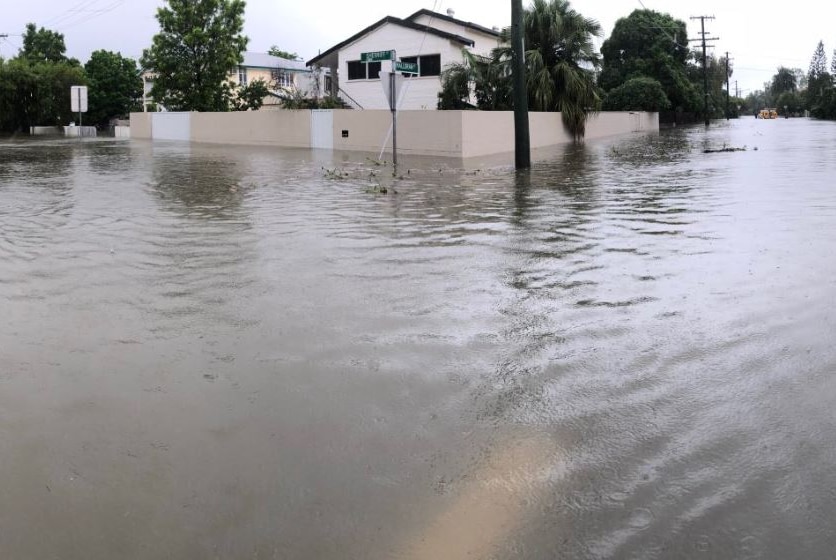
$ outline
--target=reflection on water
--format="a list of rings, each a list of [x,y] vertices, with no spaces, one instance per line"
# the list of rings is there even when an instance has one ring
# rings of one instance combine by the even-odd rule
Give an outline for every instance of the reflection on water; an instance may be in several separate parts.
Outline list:
[[[0,411],[0,477],[7,481],[0,507],[0,553],[9,558],[755,558],[830,557],[836,456],[831,312],[836,266],[826,257],[836,238],[835,129],[830,122],[744,120],[710,129],[684,128],[559,148],[524,174],[496,166],[409,158],[397,176],[359,155],[302,151],[102,140],[4,141],[0,146]],[[723,145],[748,147],[746,152],[702,154]]]

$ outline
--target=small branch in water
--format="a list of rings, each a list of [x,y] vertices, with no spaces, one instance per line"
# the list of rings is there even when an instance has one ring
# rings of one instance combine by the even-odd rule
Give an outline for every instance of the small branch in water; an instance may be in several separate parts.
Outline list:
[[[719,149],[706,149],[702,152],[706,154],[713,153],[718,153],[739,152],[747,150],[746,146],[741,148],[729,147],[724,146],[723,148]]]

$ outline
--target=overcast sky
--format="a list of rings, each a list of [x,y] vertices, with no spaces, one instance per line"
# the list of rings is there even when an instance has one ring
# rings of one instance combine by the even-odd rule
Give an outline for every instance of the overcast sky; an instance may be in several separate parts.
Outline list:
[[[788,4],[749,0],[717,0],[687,1],[641,0],[647,8],[667,12],[689,23],[690,37],[697,37],[699,22],[689,21],[689,16],[714,15],[716,19],[707,23],[707,30],[721,39],[715,42],[717,55],[729,50],[735,67],[732,84],[736,79],[743,93],[760,88],[774,73],[778,65],[807,69],[818,39],[824,40],[829,60],[836,45],[836,3],[817,0],[797,0]],[[448,8],[455,9],[456,17],[489,27],[507,25],[510,21],[510,0],[504,0],[352,0],[247,0],[245,31],[250,39],[249,50],[264,51],[274,44],[309,59],[386,15],[405,17],[422,7],[445,13]],[[69,55],[86,62],[92,50],[107,49],[137,58],[158,29],[154,15],[162,0],[0,0],[0,33],[10,33],[8,39],[0,40],[0,56],[13,56],[20,47],[20,34],[28,21],[64,33]],[[599,20],[607,37],[618,18],[642,7],[640,0],[576,0],[572,4],[581,14]]]

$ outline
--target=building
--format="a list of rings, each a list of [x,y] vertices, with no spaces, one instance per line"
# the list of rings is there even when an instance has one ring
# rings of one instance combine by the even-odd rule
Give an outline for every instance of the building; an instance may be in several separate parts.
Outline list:
[[[229,82],[245,86],[256,80],[264,80],[272,94],[264,100],[264,108],[278,108],[283,97],[297,91],[308,97],[317,97],[323,95],[327,71],[317,68],[310,68],[302,61],[289,60],[264,53],[244,52],[242,64],[231,70],[228,76]],[[165,108],[156,104],[150,94],[154,79],[154,72],[147,71],[142,73],[143,85],[143,112],[165,110]]]
[[[264,107],[278,106],[281,102],[281,98],[294,92],[299,92],[308,97],[320,97],[324,90],[323,70],[310,68],[302,61],[289,60],[264,53],[245,52],[243,63],[230,72],[229,79],[231,83],[238,84],[245,86],[256,80],[263,80],[271,91],[271,95],[264,100]]]
[[[403,19],[387,16],[325,51],[306,63],[309,68],[325,68],[330,78],[325,85],[328,93],[339,96],[356,109],[388,109],[379,76],[380,70],[390,70],[390,62],[361,62],[361,53],[393,50],[400,61],[418,63],[419,76],[409,77],[402,93],[399,108],[404,109],[436,109],[441,83],[440,75],[446,65],[463,61],[462,49],[466,49],[475,54],[486,56],[499,45],[499,32],[497,28],[489,28],[455,18],[452,9],[446,15],[423,9]]]

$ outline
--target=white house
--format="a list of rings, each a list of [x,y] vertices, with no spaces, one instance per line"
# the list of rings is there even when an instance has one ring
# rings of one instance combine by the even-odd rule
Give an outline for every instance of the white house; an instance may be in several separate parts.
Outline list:
[[[455,18],[451,9],[446,15],[423,9],[404,19],[387,16],[308,61],[307,67],[322,67],[328,71],[329,77],[325,85],[329,93],[337,95],[357,109],[388,109],[379,75],[380,70],[391,70],[390,62],[361,62],[361,53],[393,50],[400,61],[419,63],[419,76],[408,78],[401,99],[400,109],[436,109],[441,83],[440,74],[447,65],[463,60],[462,50],[467,49],[475,54],[486,56],[499,44],[499,31]]]

